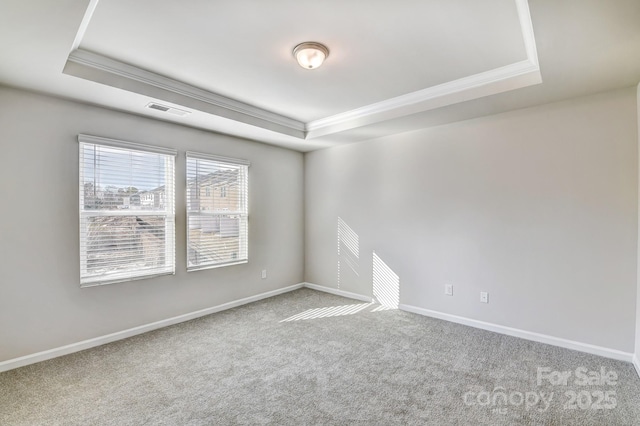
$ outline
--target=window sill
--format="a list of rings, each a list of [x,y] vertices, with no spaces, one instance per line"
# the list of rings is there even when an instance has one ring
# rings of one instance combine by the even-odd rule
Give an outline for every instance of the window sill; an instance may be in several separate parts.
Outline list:
[[[133,281],[148,279],[168,275],[175,275],[175,271],[171,272],[167,272],[147,275],[143,275],[134,277],[125,277],[108,279],[92,281],[81,283],[80,287],[83,288],[95,287],[99,286],[119,283]]]
[[[231,262],[227,263],[212,265],[208,265],[189,267],[187,268],[187,272],[191,272],[209,269],[215,269],[230,266],[244,264],[248,263],[248,260],[243,260],[241,261]]]

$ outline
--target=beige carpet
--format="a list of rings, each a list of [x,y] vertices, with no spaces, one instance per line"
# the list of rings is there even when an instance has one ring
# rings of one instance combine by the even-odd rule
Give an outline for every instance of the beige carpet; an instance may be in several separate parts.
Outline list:
[[[0,425],[225,425],[230,424],[317,425],[640,425],[640,381],[631,365],[624,363],[488,332],[304,289],[104,346],[0,374]],[[583,376],[591,379],[591,384],[584,383]]]

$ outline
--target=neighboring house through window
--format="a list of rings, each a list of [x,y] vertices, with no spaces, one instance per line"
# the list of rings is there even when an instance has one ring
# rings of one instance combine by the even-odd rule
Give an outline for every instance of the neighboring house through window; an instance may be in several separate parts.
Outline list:
[[[176,151],[79,134],[80,174],[80,280],[82,287],[175,273],[175,214],[174,201],[175,159]]]
[[[248,170],[249,164],[246,160],[234,159],[198,153],[187,152],[187,242],[188,270],[193,270],[248,262]],[[206,188],[205,192],[200,190]]]

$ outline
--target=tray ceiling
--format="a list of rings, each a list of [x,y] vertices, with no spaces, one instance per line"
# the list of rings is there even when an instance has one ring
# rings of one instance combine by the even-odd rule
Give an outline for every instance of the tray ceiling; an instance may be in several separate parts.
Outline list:
[[[143,0],[133,3],[123,0],[104,2],[92,0],[82,22],[64,72],[68,74],[170,102],[180,106],[303,139],[317,137],[457,102],[539,83],[540,77],[527,0],[488,0],[482,3],[463,0],[443,0],[431,2],[406,2],[404,6],[384,1],[370,2],[365,10],[354,3],[332,0],[321,2],[281,0],[277,2],[208,1],[198,0],[178,4],[169,0]],[[322,41],[332,50],[325,66],[312,71],[300,68],[291,57],[291,49],[301,41]]]
[[[440,84],[515,63],[527,59],[516,3],[512,0],[484,0],[480,2],[457,0],[391,2],[385,1],[353,2],[338,0],[218,1],[194,0],[184,3],[171,0],[111,0],[99,2],[78,47],[206,90],[304,122],[309,122]],[[298,43],[309,40],[322,42],[330,48],[330,55],[324,66],[314,71],[299,68],[292,56],[292,49]]]
[[[497,0],[371,1],[366,3],[329,0],[219,1],[121,0],[6,0],[0,18],[0,84],[15,86],[137,114],[305,151],[436,125],[635,84],[640,80],[640,3],[635,0],[565,0]],[[312,71],[299,68],[290,51],[301,41],[320,41],[332,51],[323,67]],[[190,112],[181,116],[147,108],[152,102]]]

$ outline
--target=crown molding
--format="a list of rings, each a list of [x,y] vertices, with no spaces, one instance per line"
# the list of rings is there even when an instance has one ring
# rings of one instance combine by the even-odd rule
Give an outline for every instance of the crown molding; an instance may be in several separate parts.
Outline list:
[[[307,140],[318,137],[419,112],[425,111],[481,97],[542,83],[532,22],[529,9],[528,0],[515,0],[520,25],[526,54],[525,60],[491,70],[448,82],[396,97],[338,114],[306,123]]]
[[[465,101],[537,84],[542,82],[539,67],[528,60],[524,60],[513,64],[445,83],[362,107],[332,116],[306,123],[307,138],[313,138],[414,113],[425,111]]]
[[[89,4],[63,71],[67,74],[132,92],[188,108],[302,139],[313,139],[356,128],[487,96],[538,84],[542,82],[528,0],[514,0],[522,33],[526,59],[518,62],[399,96],[327,117],[305,123],[283,115],[205,90],[171,78],[80,48],[82,40],[99,0],[90,0]]]
[[[78,49],[82,40],[83,39],[89,24],[92,18],[98,4],[99,0],[90,0],[87,8],[84,15],[73,43],[71,49],[71,51]]]
[[[515,0],[525,48],[527,59],[530,63],[539,68],[539,65],[533,25],[531,18],[528,0]]]
[[[305,127],[304,123],[276,113],[226,97],[153,72],[142,69],[93,52],[81,49],[76,49],[69,54],[64,70],[65,74],[72,75],[100,83],[109,85],[175,103],[182,106],[199,110],[298,137],[303,138]]]

